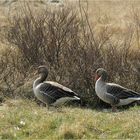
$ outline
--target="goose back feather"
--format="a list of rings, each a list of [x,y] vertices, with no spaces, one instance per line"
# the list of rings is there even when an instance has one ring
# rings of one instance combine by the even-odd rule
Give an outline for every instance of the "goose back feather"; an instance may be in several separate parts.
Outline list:
[[[47,69],[46,67],[41,66],[38,68],[40,68],[39,72],[41,73],[41,76],[34,81],[33,88],[35,96],[41,101],[49,106],[49,105],[54,104],[56,103],[54,102],[58,102],[55,104],[57,104],[63,101],[63,102],[68,101],[66,102],[70,101],[75,100],[79,101],[80,99],[79,97],[75,92],[68,88],[56,82],[50,81],[44,81],[46,78],[48,74]]]
[[[106,88],[108,93],[110,93],[114,96],[115,96],[120,99],[123,99],[136,97],[140,97],[140,94],[134,91],[123,87],[117,84],[109,83],[108,83]]]

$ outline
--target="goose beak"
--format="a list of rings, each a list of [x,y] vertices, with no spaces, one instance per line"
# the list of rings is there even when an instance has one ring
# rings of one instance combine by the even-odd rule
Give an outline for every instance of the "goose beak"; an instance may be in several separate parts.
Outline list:
[[[96,73],[95,77],[95,81],[96,81],[100,78],[99,77]]]

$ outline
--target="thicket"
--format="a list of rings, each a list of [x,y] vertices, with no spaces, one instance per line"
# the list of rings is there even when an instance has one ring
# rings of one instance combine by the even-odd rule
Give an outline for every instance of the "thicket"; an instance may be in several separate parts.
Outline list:
[[[87,105],[94,106],[99,105],[100,100],[96,97],[94,89],[94,74],[97,68],[102,67],[108,71],[109,75],[109,81],[116,82],[126,87],[131,88],[136,91],[140,91],[139,83],[140,55],[139,35],[140,25],[140,17],[138,12],[133,12],[132,21],[133,19],[133,24],[129,24],[123,34],[119,39],[117,37],[118,31],[113,29],[109,26],[105,26],[99,27],[101,31],[97,33],[95,29],[96,24],[91,25],[86,10],[81,6],[79,7],[79,11],[65,6],[54,10],[32,11],[29,6],[23,6],[20,12],[15,15],[14,17],[9,19],[10,25],[5,33],[5,37],[9,43],[9,48],[7,48],[1,53],[0,60],[1,86],[0,90],[1,96],[7,97],[12,97],[16,98],[17,96],[30,98],[34,98],[32,91],[32,83],[35,78],[34,73],[39,65],[46,65],[49,70],[49,80],[56,81],[70,88],[79,94]]]

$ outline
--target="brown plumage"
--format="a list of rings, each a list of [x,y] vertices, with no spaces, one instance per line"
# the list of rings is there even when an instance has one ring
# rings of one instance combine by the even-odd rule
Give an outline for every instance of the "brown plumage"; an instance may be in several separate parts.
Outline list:
[[[115,107],[125,105],[127,105],[135,101],[139,101],[140,99],[140,94],[130,89],[128,89],[117,84],[111,83],[107,83],[106,80],[108,76],[107,71],[102,68],[98,68],[100,69],[97,69],[95,79],[96,79],[95,90],[98,97],[105,102],[111,104],[111,105],[113,108],[114,111],[115,109]]]
[[[45,81],[45,79],[46,79],[48,75],[48,71],[46,66],[41,66],[38,68],[38,72],[40,75],[40,77],[35,80],[33,84],[33,89],[34,93],[38,100],[39,100],[44,103],[49,107],[50,105],[57,106],[65,104],[67,102],[74,100],[79,102],[80,100],[80,99],[76,93],[70,89],[56,82],[50,81]]]

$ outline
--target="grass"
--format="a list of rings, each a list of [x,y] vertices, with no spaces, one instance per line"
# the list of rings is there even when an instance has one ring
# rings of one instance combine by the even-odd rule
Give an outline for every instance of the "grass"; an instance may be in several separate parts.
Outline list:
[[[113,113],[109,111],[106,112],[88,109],[75,108],[67,107],[64,108],[60,111],[52,110],[54,111],[49,111],[44,107],[38,106],[35,102],[28,100],[19,99],[17,100],[7,100],[4,105],[0,107],[0,139],[94,139],[98,138],[113,139],[117,138],[119,139],[128,138],[133,139],[138,139],[140,135],[140,107],[134,107],[124,111],[120,111],[116,113]]]
[[[48,111],[47,108],[38,106],[35,102],[29,100],[21,99],[16,100],[8,99],[0,108],[0,139],[23,139],[27,140],[34,139],[127,139],[139,139],[140,135],[140,107],[132,107],[132,108],[115,113],[88,109],[77,108],[67,107],[62,108],[62,111],[60,112],[56,110],[54,111]],[[129,32],[129,28],[125,25],[132,23],[135,23],[133,16],[133,7],[138,10],[140,6],[140,2],[135,0],[135,2],[119,0],[117,2],[112,0],[106,1],[89,0],[88,10],[88,14],[89,20],[93,28],[93,31],[97,32],[97,36],[100,35],[104,28],[102,27],[109,27],[110,30],[115,32],[114,40],[116,41],[125,36],[127,37],[127,32]],[[8,43],[4,39],[3,33],[9,26],[10,23],[8,22],[7,17],[12,15],[18,11],[15,7],[19,8],[18,4],[21,4],[16,2],[11,5],[10,10],[12,14],[8,15],[8,6],[1,5],[0,10],[0,20],[1,18],[0,27],[1,27],[0,34],[1,37],[0,42],[0,57],[4,53],[10,48]],[[137,47],[136,35],[134,34],[133,40],[131,45],[133,49]],[[36,9],[43,6],[43,3],[39,6],[35,5]],[[30,88],[28,83],[29,91],[33,88]],[[74,2],[76,0],[70,0]]]

